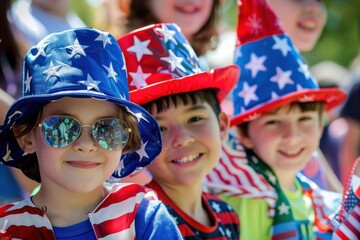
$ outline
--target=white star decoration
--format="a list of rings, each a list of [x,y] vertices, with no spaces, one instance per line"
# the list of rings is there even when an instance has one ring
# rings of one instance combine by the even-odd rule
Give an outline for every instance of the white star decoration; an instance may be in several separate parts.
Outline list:
[[[139,162],[141,162],[141,161],[144,157],[149,158],[145,149],[148,142],[144,143],[141,140],[141,145],[140,150],[139,148],[136,152],[139,156]]]
[[[272,184],[275,184],[276,183],[276,179],[275,175],[270,172],[271,171],[267,171],[266,174],[268,176],[269,180]]]
[[[85,49],[89,47],[90,46],[80,45],[78,39],[76,38],[73,45],[71,45],[65,48],[73,50],[72,51],[70,57],[71,58],[77,54],[79,54],[83,56],[86,56],[86,54],[84,50]]]
[[[225,232],[227,237],[230,239],[232,235],[232,231],[231,233],[230,229],[226,228]]]
[[[10,153],[11,155],[11,150],[9,150],[9,146],[7,143],[6,153],[3,157],[3,159],[5,162],[13,160],[13,158],[12,160]]]
[[[220,211],[221,213],[220,205],[215,202],[212,202],[212,209],[215,211],[219,213]]]
[[[155,32],[162,34],[164,38],[165,43],[167,43],[169,40],[173,42],[177,45],[177,42],[175,38],[174,37],[176,33],[175,31],[171,30],[169,30],[165,24],[162,24],[162,28],[154,28]]]
[[[274,36],[273,38],[275,42],[275,43],[272,48],[272,49],[276,50],[280,50],[285,58],[286,55],[287,57],[287,53],[292,50],[291,49],[289,45],[288,46],[287,38],[280,39],[278,36]]]
[[[258,19],[257,15],[255,14],[251,14],[253,15],[249,17],[247,22],[246,23],[246,27],[247,25],[250,29],[250,32],[253,34],[258,35],[263,27],[261,21],[262,23],[262,19]]]
[[[103,46],[104,50],[107,44],[112,44],[110,39],[108,38],[109,34],[110,33],[107,33],[101,32],[97,38],[96,37],[95,41],[101,41],[103,42]]]
[[[98,86],[101,81],[97,81],[92,79],[92,78],[88,73],[87,76],[87,80],[85,81],[86,80],[82,81],[79,81],[79,83],[80,83],[87,86],[87,90],[95,89],[100,92],[100,90]]]
[[[103,66],[108,72],[108,73],[107,77],[110,78],[112,78],[116,84],[117,81],[116,76],[118,75],[114,70],[111,62],[109,67],[108,67],[104,65]]]
[[[47,45],[48,44],[40,44],[42,45],[37,45],[36,47],[38,50],[38,52],[35,58],[36,58],[41,55],[42,56],[46,57],[46,54],[44,50]]]
[[[197,58],[197,56],[195,52],[191,46],[190,45],[188,41],[186,41],[183,45],[187,51],[189,53],[191,58]]]
[[[172,50],[169,50],[169,57],[164,57],[160,58],[161,60],[166,61],[170,64],[171,71],[173,71],[177,68],[181,69],[182,71],[186,71],[184,67],[183,67],[181,63],[182,63],[184,59],[182,57],[178,57],[174,54]]]
[[[120,160],[117,167],[115,171],[116,173],[116,175],[120,176],[122,171],[124,168],[124,161],[123,160],[124,159]]]
[[[305,78],[308,79],[309,79],[311,75],[309,69],[309,67],[305,63],[298,59],[297,61],[299,65],[298,71],[304,74]]]
[[[138,60],[139,62],[144,54],[152,55],[152,52],[147,48],[150,42],[150,40],[148,40],[142,41],[137,38],[137,36],[134,36],[134,45],[133,45],[126,50],[129,52],[134,52],[136,55],[137,62]]]
[[[31,91],[30,90],[30,86],[32,78],[29,73],[28,71],[27,73],[25,83],[25,92]]]
[[[143,116],[141,112],[137,112],[139,113],[133,113],[133,114],[137,119],[138,123],[139,122],[142,120],[143,120],[149,123],[148,119],[147,119],[144,117]]]
[[[276,93],[276,92],[273,91],[271,94],[271,101],[273,101],[279,99],[279,97]]]
[[[55,66],[54,65],[52,61],[51,60],[49,68],[43,72],[43,73],[47,75],[46,80],[47,81],[53,76],[60,77],[59,73],[57,71],[62,67],[61,65]]]
[[[270,80],[277,83],[280,90],[281,90],[286,86],[284,85],[290,84],[294,84],[294,83],[290,78],[292,71],[283,71],[280,67],[276,67],[276,75],[272,76]]]
[[[143,72],[141,67],[139,64],[137,71],[138,72],[129,72],[129,74],[132,78],[133,79],[130,84],[131,86],[135,86],[138,89],[142,87],[147,86],[146,78],[147,79],[152,74],[144,73]]]
[[[279,214],[281,215],[285,214],[288,215],[289,213],[290,206],[286,205],[284,201],[279,207],[278,205]]]
[[[256,96],[255,92],[257,88],[257,85],[254,85],[250,87],[247,82],[244,82],[243,88],[241,92],[240,91],[239,96],[243,98],[244,100],[245,105],[248,105],[251,100],[257,101],[258,99],[257,94]]]
[[[256,54],[252,53],[251,54],[251,58],[250,62],[245,65],[245,69],[247,69],[251,70],[251,74],[253,78],[255,78],[258,72],[261,71],[265,71],[267,70],[265,66],[264,65],[264,61],[265,61],[267,57],[265,56],[258,57]]]

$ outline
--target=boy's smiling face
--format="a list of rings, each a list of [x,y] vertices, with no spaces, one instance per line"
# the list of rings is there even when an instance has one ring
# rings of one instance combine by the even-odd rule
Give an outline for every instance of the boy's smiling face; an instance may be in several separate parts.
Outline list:
[[[186,104],[180,103],[175,107],[173,103],[165,110],[159,113],[156,111],[152,110],[152,114],[158,122],[162,131],[163,143],[163,150],[161,154],[148,168],[156,181],[160,184],[170,184],[173,186],[201,185],[204,178],[212,169],[220,158],[221,147],[222,141],[227,133],[228,123],[228,119],[225,113],[220,113],[219,117],[216,116],[210,105],[205,102],[199,101],[195,104]]]
[[[263,115],[255,120],[249,122],[248,129],[248,136],[244,136],[239,130],[242,143],[247,147],[252,149],[260,158],[272,168],[277,175],[282,174],[296,173],[303,168],[310,159],[314,151],[318,148],[323,126],[319,114],[317,110],[306,111],[302,112],[299,106],[297,105],[292,107],[288,106],[279,108],[277,111]]]

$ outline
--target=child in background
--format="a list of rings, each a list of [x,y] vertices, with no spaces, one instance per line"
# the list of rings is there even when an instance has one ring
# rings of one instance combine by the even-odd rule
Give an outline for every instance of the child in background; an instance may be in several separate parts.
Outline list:
[[[328,110],[337,106],[345,99],[346,94],[337,88],[319,88],[299,53],[280,26],[275,24],[278,20],[266,0],[251,0],[240,3],[239,8],[238,40],[236,62],[243,70],[237,85],[233,91],[233,100],[235,113],[230,125],[235,126],[242,144],[245,148],[245,155],[221,165],[225,170],[217,166],[213,175],[223,179],[223,186],[217,185],[218,189],[214,189],[222,199],[230,204],[244,221],[241,222],[241,239],[283,239],[288,238],[301,239],[330,238],[333,231],[330,222],[329,214],[335,211],[340,202],[335,193],[326,193],[304,176],[298,173],[310,159],[313,153],[318,147],[323,125],[322,120],[323,110]],[[225,183],[231,183],[231,187]]]
[[[277,15],[281,26],[290,37],[296,47],[302,52],[310,52],[315,46],[323,30],[327,17],[327,13],[325,5],[325,1],[311,0],[296,1],[280,0],[269,0],[269,4]],[[321,150],[319,149],[315,152],[312,159],[308,163],[302,171],[302,173],[318,184],[322,188],[340,192],[342,191],[342,185],[331,166],[337,163],[329,163],[333,159],[326,158],[321,152],[328,150],[324,146],[320,144]],[[325,125],[324,131],[328,131],[328,129]],[[325,156],[329,153],[324,152]]]
[[[268,0],[271,7],[278,17],[280,21],[281,26],[290,37],[296,47],[302,52],[307,52],[312,50],[316,44],[322,32],[327,18],[327,14],[325,5],[325,1],[313,0],[292,1],[286,0]]]
[[[148,186],[156,191],[159,197],[165,204],[178,225],[184,239],[239,239],[239,219],[231,207],[220,199],[208,193],[203,193],[203,181],[206,176],[216,164],[220,156],[222,140],[227,136],[228,118],[225,113],[221,112],[219,104],[226,96],[234,86],[239,75],[239,68],[233,65],[206,72],[201,71],[196,54],[187,41],[176,24],[155,24],[131,32],[118,40],[119,45],[124,51],[129,77],[130,99],[141,105],[151,113],[159,123],[162,132],[163,142],[163,151],[153,163],[147,167],[153,177]]]
[[[129,101],[125,65],[121,51],[114,37],[108,33],[93,29],[84,28],[71,30],[49,35],[29,50],[25,57],[23,82],[24,86],[24,96],[17,100],[8,110],[4,123],[0,128],[0,159],[3,164],[21,169],[26,176],[41,183],[41,187],[36,194],[22,201],[0,207],[0,237],[23,239],[91,239],[113,238],[120,239],[181,239],[178,229],[163,204],[157,200],[154,192],[142,186],[131,184],[117,184],[104,186],[104,182],[110,177],[116,178],[126,176],[138,167],[145,166],[154,160],[161,151],[161,133],[156,120],[140,106]]]

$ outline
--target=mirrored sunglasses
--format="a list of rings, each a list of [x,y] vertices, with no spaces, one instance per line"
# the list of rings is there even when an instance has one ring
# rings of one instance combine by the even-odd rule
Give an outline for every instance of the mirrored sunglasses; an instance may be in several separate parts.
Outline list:
[[[127,127],[125,123],[119,119],[115,118],[106,118],[98,120],[91,125],[83,125],[76,119],[68,116],[54,115],[56,116],[50,116],[37,126],[41,128],[41,134],[45,143],[54,148],[63,148],[75,142],[79,137],[83,127],[91,127],[91,138],[103,148],[110,151],[117,151],[123,149],[127,142],[131,129]]]

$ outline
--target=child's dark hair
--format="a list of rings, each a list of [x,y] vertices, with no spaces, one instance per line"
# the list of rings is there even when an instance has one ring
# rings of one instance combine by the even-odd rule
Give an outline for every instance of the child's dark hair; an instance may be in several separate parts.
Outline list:
[[[140,148],[141,142],[140,131],[139,131],[136,118],[130,113],[123,108],[119,106],[119,117],[131,130],[128,141],[123,150],[123,153],[134,151]],[[36,153],[32,153],[34,154],[29,154],[23,157],[21,165],[19,167],[26,176],[40,183],[41,183],[41,179],[40,174]],[[38,124],[42,114],[41,109],[38,114],[32,117],[27,118],[20,121],[15,124],[12,129],[15,137],[19,138],[31,132]]]
[[[206,53],[209,49],[213,49],[217,46],[218,40],[218,33],[216,24],[217,24],[219,17],[220,0],[213,0],[213,4],[209,18],[202,28],[189,39],[188,39],[191,45],[195,51],[197,55],[202,55]],[[149,0],[132,0],[130,6],[130,12],[128,16],[126,25],[127,31],[131,31],[135,29],[159,22],[152,13],[149,6],[150,2]]]
[[[319,115],[320,119],[320,121],[322,121],[322,117],[325,105],[325,103],[323,102],[294,102],[289,105],[290,106],[289,111],[290,111],[295,107],[299,107],[301,111],[302,112],[313,111],[317,111]],[[244,136],[249,137],[248,129],[249,123],[250,122],[245,122],[237,126],[238,131]],[[273,111],[275,112],[279,109],[277,109]]]
[[[149,103],[142,105],[145,109],[151,113],[153,111],[153,107],[156,106],[157,114],[169,108],[171,103],[173,103],[175,107],[180,103],[182,103],[185,105],[192,104],[196,104],[199,102],[206,102],[210,105],[214,112],[217,117],[220,114],[221,110],[219,102],[216,96],[216,89],[206,89],[190,92],[182,93],[170,95],[157,99]]]

